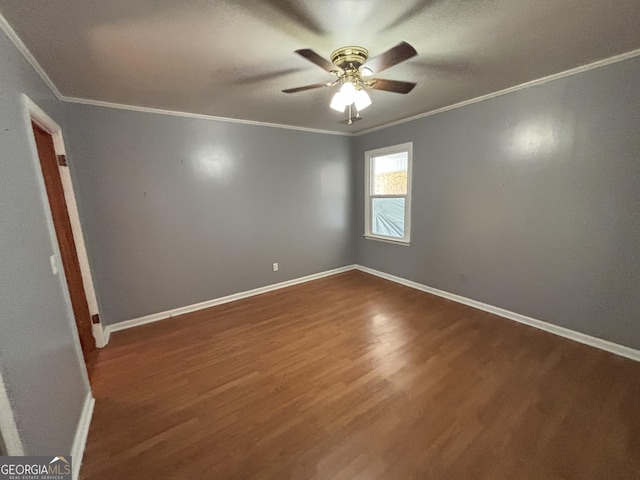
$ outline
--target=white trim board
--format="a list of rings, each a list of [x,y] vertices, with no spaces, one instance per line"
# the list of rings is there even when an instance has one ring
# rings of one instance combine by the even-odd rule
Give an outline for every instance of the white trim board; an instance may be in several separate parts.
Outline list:
[[[212,121],[276,128],[321,134],[343,136],[353,136],[354,134],[350,132],[343,132],[282,124],[259,121],[209,115],[147,107],[101,101],[71,97],[62,96],[60,100],[71,103],[95,106],[147,113],[173,116],[191,118]]]
[[[365,151],[365,171],[364,204],[365,217],[364,228],[364,237],[367,239],[408,246],[410,245],[411,235],[411,210],[413,162],[413,142],[408,142],[367,151]],[[374,233],[372,223],[373,200],[377,198],[391,197],[388,195],[376,195],[374,186],[375,182],[371,175],[375,159],[379,157],[389,156],[393,156],[406,153],[407,159],[407,168],[406,166],[407,177],[406,192],[404,196],[404,235],[401,239]],[[393,195],[397,198],[402,198],[402,195]]]
[[[195,304],[124,321],[111,325],[106,326],[105,331],[105,344],[108,343],[111,333],[158,321],[208,308],[280,289],[337,274],[356,269],[357,265],[346,266],[298,278],[242,292]]]
[[[474,98],[392,122],[380,125],[358,132],[341,132],[288,125],[215,116],[159,109],[65,96],[62,94],[1,13],[0,14],[0,28],[7,36],[30,64],[58,99],[66,102],[143,112],[219,121],[225,122],[264,126],[323,134],[345,136],[358,136],[422,118],[455,109],[551,81],[640,56],[640,49],[627,52],[571,69],[527,82]]]
[[[83,456],[91,422],[95,401],[91,393],[88,393],[86,397],[75,434],[71,452],[73,463],[73,469],[72,476],[73,480],[78,480]]]
[[[119,331],[219,305],[299,284],[352,270],[357,270],[412,288],[460,303],[484,311],[581,343],[640,362],[640,351],[608,341],[529,317],[478,301],[444,291],[360,265],[355,264],[347,266],[243,292],[199,303],[133,319],[107,326],[104,331],[106,345],[112,332]]]
[[[549,82],[606,66],[640,56],[640,49],[635,50],[597,61],[561,72],[527,82],[483,95],[469,99],[453,104],[402,119],[370,128],[353,134],[354,136],[358,136],[366,134],[423,118],[456,109],[528,88],[540,85]]]
[[[106,333],[102,323],[98,323],[96,324],[92,323],[92,331],[96,344],[96,348],[103,348],[107,345],[108,341],[108,337]]]
[[[58,169],[63,188],[63,192],[69,218],[83,285],[90,315],[99,314],[96,296],[83,233],[70,171],[68,166],[59,166]],[[31,131],[31,121],[35,122],[52,136],[56,155],[66,155],[62,130],[59,125],[43,110],[26,95],[22,93],[22,100],[28,119],[27,130]],[[92,331],[96,345],[100,348],[104,345],[100,330],[94,329],[92,323]],[[43,198],[50,212],[49,201],[45,191]],[[34,140],[32,147],[37,160],[38,155]],[[57,238],[53,230],[52,240],[57,246]],[[61,263],[59,251],[56,253],[58,262]],[[68,294],[68,286],[65,279],[65,288]],[[38,164],[37,171],[42,175]],[[53,228],[52,219],[49,228]]]
[[[0,28],[7,36],[23,56],[53,93],[60,101],[64,98],[56,86],[20,38],[15,31],[0,12]]]
[[[193,118],[231,123],[262,126],[285,129],[322,134],[344,136],[353,136],[354,134],[350,132],[342,132],[266,122],[208,115],[146,107],[71,97],[66,96],[62,94],[43,68],[2,14],[0,12],[0,28],[7,36],[48,87],[58,100],[66,102],[141,112],[175,116]]]
[[[473,98],[391,122],[386,123],[357,132],[342,132],[289,125],[216,116],[152,108],[71,97],[60,95],[59,99],[65,102],[142,112],[233,123],[264,126],[322,134],[355,137],[441,113],[460,108],[521,90],[609,65],[640,56],[640,48],[632,51],[627,52],[564,71],[560,72]]]
[[[536,328],[571,340],[640,362],[640,351],[632,348],[621,345],[595,337],[536,319],[481,302],[444,291],[415,282],[366,267],[360,265],[356,265],[357,270],[418,290],[428,293],[497,315],[504,318]]]
[[[57,271],[52,273],[58,276],[64,303],[66,307],[68,320],[74,337],[74,346],[82,369],[85,373],[84,382],[90,391],[90,387],[86,365],[81,348],[78,330],[73,310],[65,272],[62,266],[61,255],[56,233],[50,204],[46,190],[43,173],[40,163],[35,137],[32,126],[32,121],[51,134],[54,144],[55,153],[64,152],[61,129],[46,113],[25,94],[22,94],[22,99],[25,131],[28,132],[28,145],[31,155],[32,168],[36,175],[36,179],[40,193],[41,204],[46,214],[46,221],[49,233],[52,254],[52,270],[54,261],[57,266]]]

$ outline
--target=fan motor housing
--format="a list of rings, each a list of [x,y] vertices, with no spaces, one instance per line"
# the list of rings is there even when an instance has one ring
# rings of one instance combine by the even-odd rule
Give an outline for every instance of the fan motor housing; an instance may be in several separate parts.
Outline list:
[[[368,52],[365,48],[357,46],[346,46],[348,47],[343,47],[336,50],[331,54],[331,60],[333,64],[342,69],[345,70],[352,68],[358,69],[361,65],[365,63],[368,58]]]

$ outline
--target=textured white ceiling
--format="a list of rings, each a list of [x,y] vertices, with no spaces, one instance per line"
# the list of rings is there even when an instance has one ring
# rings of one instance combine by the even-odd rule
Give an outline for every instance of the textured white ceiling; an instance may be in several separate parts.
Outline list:
[[[28,1],[0,0],[0,11],[64,96],[91,100],[327,130],[353,133],[439,108],[640,48],[640,0],[423,0],[403,1],[347,0],[297,1],[111,0],[66,0]],[[297,49],[310,48],[326,58],[338,47],[354,44],[366,47],[373,57],[402,41],[407,41],[415,47],[419,55],[382,73],[379,77],[418,82],[417,86],[408,96],[379,91],[370,92],[374,104],[362,113],[365,119],[349,127],[338,122],[346,117],[328,108],[332,91],[321,89],[286,95],[280,89],[333,80],[332,76],[292,52]]]

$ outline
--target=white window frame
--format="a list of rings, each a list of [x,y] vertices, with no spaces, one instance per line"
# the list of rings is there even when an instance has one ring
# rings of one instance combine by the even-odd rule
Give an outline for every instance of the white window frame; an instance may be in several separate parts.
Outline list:
[[[410,142],[401,144],[368,151],[365,152],[365,229],[364,238],[407,246],[410,244],[411,222],[412,174],[412,161],[413,143]],[[406,152],[408,156],[407,173],[407,195],[373,195],[372,160],[377,157],[399,153]],[[404,238],[400,238],[376,234],[372,233],[372,204],[373,198],[405,198]]]

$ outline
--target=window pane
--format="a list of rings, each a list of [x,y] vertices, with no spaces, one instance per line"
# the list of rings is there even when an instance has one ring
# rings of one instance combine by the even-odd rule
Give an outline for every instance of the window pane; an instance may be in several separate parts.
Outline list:
[[[372,158],[373,182],[373,195],[407,195],[407,178],[408,156],[407,152],[402,152],[389,155],[376,157]]]
[[[405,198],[372,198],[372,233],[374,234],[400,238],[404,238],[405,202]]]

